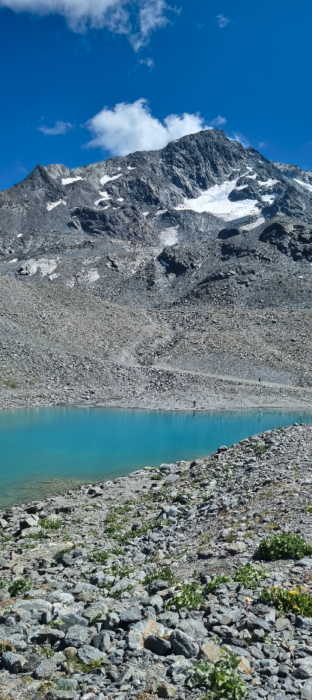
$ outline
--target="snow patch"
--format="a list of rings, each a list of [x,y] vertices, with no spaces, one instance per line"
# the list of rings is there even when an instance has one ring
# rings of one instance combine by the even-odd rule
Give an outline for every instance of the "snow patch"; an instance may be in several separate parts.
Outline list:
[[[90,269],[88,270],[82,270],[77,277],[78,277],[78,281],[87,284],[91,284],[98,280],[100,277],[100,275],[97,269]]]
[[[108,193],[104,191],[104,192],[99,191],[99,193],[101,196],[101,198],[95,201],[94,204],[96,206],[98,206],[100,202],[105,201],[107,201],[111,199],[110,195],[108,195]]]
[[[270,194],[272,195],[262,195],[261,197],[263,201],[269,203],[270,205],[273,204],[274,200],[276,195],[274,194]]]
[[[183,204],[176,206],[175,210],[192,210],[199,213],[208,212],[226,221],[236,218],[258,214],[259,210],[257,207],[258,201],[254,199],[248,199],[232,202],[228,199],[228,195],[235,189],[237,180],[226,181],[220,185],[214,185],[202,193],[199,197],[192,199],[185,198]]]
[[[115,180],[121,177],[122,175],[122,173],[120,173],[118,174],[113,176],[105,175],[100,179],[100,183],[103,185],[105,185],[107,182]]]
[[[178,243],[178,226],[174,226],[176,227],[170,227],[166,229],[159,234],[159,239],[161,244],[164,245],[168,245],[170,246],[175,244]]]
[[[279,182],[281,181],[277,180],[275,180],[270,178],[266,181],[258,181],[259,185],[265,187],[269,187],[273,186]]]
[[[243,226],[242,230],[247,231],[249,231],[264,223],[265,222],[265,218],[261,216],[254,221],[248,224]]]
[[[129,165],[128,167],[127,165],[127,169],[130,171],[136,169],[136,168]]]
[[[302,181],[299,179],[294,178],[294,181],[298,183],[300,185],[307,189],[308,189],[308,191],[312,192],[312,185],[303,181]]]
[[[23,237],[21,236],[24,234],[21,233],[19,234],[17,234],[17,238]]]
[[[48,203],[47,206],[47,211],[49,211],[53,210],[53,209],[61,204],[65,205],[67,204],[65,200],[61,199],[56,202],[52,203]]]
[[[9,264],[17,262],[19,260],[16,258],[14,259],[13,259],[7,262],[9,262]]]
[[[257,174],[256,173],[252,175],[248,175],[245,177],[249,177],[247,178],[254,180],[257,178]]]
[[[169,210],[159,210],[156,212],[156,216],[159,216],[167,212]]]
[[[62,178],[62,185],[67,185],[76,182],[80,180],[84,180],[85,178],[80,177],[82,176],[76,176],[78,177],[70,178]]]
[[[120,198],[122,197],[118,198],[117,197],[117,201],[122,202],[124,201],[124,198]]]
[[[56,269],[57,265],[57,261],[53,259],[42,258],[37,260],[30,259],[24,263],[18,271],[20,275],[25,275],[32,276],[38,272],[43,276],[49,275]]]
[[[149,212],[142,212],[142,214],[144,217],[148,216]]]

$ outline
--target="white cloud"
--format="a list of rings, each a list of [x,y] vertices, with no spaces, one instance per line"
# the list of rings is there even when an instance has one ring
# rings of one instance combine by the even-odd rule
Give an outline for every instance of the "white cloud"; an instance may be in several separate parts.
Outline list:
[[[106,28],[115,33],[127,35],[135,50],[137,50],[146,44],[152,31],[164,26],[169,22],[166,16],[166,10],[177,11],[168,6],[164,0],[0,0],[0,7],[6,7],[16,12],[28,12],[39,15],[58,14],[65,18],[71,30],[78,32],[85,31],[88,26],[95,28]],[[137,29],[133,30],[133,22]]]
[[[38,130],[42,132],[45,136],[65,135],[75,127],[71,123],[62,121],[63,120],[60,120],[55,123],[54,127],[48,127],[43,125],[38,127]]]
[[[216,118],[209,122],[209,124],[213,127],[221,126],[226,124],[227,122],[226,118],[225,118],[220,115],[219,114]]]
[[[226,17],[222,14],[220,14],[216,17],[218,24],[219,28],[225,28],[231,21],[230,19]]]
[[[250,144],[248,140],[244,137],[244,135],[238,132],[234,132],[233,137],[227,137],[242,144],[243,147],[246,148],[250,146]]]
[[[95,148],[99,147],[108,151],[113,155],[123,156],[138,150],[153,150],[162,148],[172,141],[182,137],[211,127],[205,126],[202,117],[198,114],[168,115],[163,122],[152,116],[146,100],[142,98],[132,103],[117,103],[112,110],[105,108],[86,123],[86,127],[91,133],[94,138],[85,146]]]
[[[142,59],[139,60],[139,64],[144,65],[146,65],[151,70],[155,65],[155,63],[153,59],[149,57],[148,58]]]

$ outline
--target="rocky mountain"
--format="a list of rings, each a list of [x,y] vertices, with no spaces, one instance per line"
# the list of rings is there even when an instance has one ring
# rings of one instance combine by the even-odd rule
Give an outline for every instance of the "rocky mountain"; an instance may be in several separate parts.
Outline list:
[[[310,315],[302,322],[302,313],[312,309],[312,173],[293,166],[270,162],[255,150],[228,139],[223,131],[206,130],[171,143],[160,151],[141,152],[70,170],[62,165],[37,166],[23,181],[0,193],[0,283],[2,295],[3,351],[5,381],[9,382],[7,361],[14,364],[20,349],[8,360],[8,347],[19,338],[26,374],[34,375],[39,367],[43,383],[51,373],[53,384],[62,380],[63,369],[54,372],[53,363],[47,360],[47,348],[84,357],[85,365],[91,350],[106,361],[126,365],[132,377],[133,368],[154,367],[155,358],[186,371],[216,372],[254,379],[259,372],[270,380],[290,381],[295,384],[305,383],[311,371],[306,340],[300,345],[303,355],[277,358],[282,348],[267,346],[263,358],[263,336],[257,337],[255,314],[262,310],[286,312],[285,324],[276,342],[289,346],[294,325],[309,339]],[[210,321],[210,313],[220,314],[221,310],[229,325],[223,342]],[[236,319],[241,313],[240,332],[230,341],[228,332],[233,330],[232,316],[234,309]],[[68,373],[68,367],[78,362],[66,358],[61,365]],[[102,384],[103,368],[96,371],[97,381]],[[116,388],[116,377],[111,380],[106,377],[106,384]],[[288,310],[298,315],[291,326]],[[152,392],[163,387],[163,381],[152,385]],[[246,338],[254,347],[246,350]],[[136,377],[133,381],[136,386],[142,382]],[[92,344],[87,330],[92,329]]]

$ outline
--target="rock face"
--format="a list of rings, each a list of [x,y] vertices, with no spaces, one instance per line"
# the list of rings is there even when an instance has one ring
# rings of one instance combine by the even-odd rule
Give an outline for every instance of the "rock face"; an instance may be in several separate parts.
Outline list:
[[[39,166],[21,182],[0,194],[0,294],[2,302],[0,321],[0,406],[69,403],[186,408],[195,397],[201,407],[256,405],[294,405],[294,396],[287,387],[312,385],[311,337],[312,323],[312,173],[270,162],[256,151],[229,140],[222,131],[208,130],[182,138],[159,151],[138,153],[71,170],[61,165]],[[283,386],[261,393],[261,386],[247,389],[239,379],[259,380]],[[303,392],[296,394],[301,405],[307,404]],[[238,390],[233,394],[229,376]]]

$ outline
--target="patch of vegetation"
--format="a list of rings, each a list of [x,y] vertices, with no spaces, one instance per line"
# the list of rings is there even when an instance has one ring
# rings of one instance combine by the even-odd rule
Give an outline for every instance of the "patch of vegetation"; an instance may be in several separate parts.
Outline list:
[[[262,454],[266,452],[267,448],[266,446],[262,445],[256,445],[254,448],[254,452],[255,454],[260,456]]]
[[[72,682],[68,679],[63,678],[59,678],[56,682],[54,687],[56,688],[54,689],[65,691],[72,691],[74,688],[74,686]]]
[[[263,579],[267,576],[266,575],[263,569],[258,570],[249,563],[247,563],[238,569],[234,577],[234,581],[242,584],[245,588],[249,588],[254,589],[258,587]]]
[[[205,604],[202,587],[198,583],[192,582],[194,583],[186,583],[182,584],[180,588],[176,590],[173,597],[167,604],[166,609],[170,609],[173,604],[176,610],[179,610],[183,608],[198,609]]]
[[[12,582],[8,587],[9,592],[11,596],[15,596],[22,595],[31,589],[32,583],[30,579],[23,578],[19,578]]]
[[[238,656],[229,650],[225,656],[215,663],[209,661],[194,664],[193,676],[187,684],[191,687],[204,687],[206,691],[204,696],[205,700],[241,700],[247,696],[247,689],[245,684],[240,677],[239,671],[237,669],[240,660]]]
[[[24,550],[30,550],[35,548],[36,546],[35,544],[29,543],[26,542],[21,544],[19,549],[23,551]]]
[[[312,547],[306,543],[304,539],[297,535],[292,533],[284,533],[280,534],[277,534],[262,540],[256,553],[257,558],[267,561],[274,561],[280,559],[299,559],[307,555],[312,554]]]
[[[166,581],[169,585],[173,585],[176,579],[172,571],[169,566],[159,568],[155,569],[149,574],[145,577],[144,584],[145,586],[150,584],[153,581],[160,579]]]
[[[10,379],[6,379],[8,380],[2,380],[2,382],[5,388],[11,389],[15,389],[18,388],[19,385],[17,381]]]
[[[109,552],[98,549],[94,549],[91,553],[89,559],[90,557],[90,561],[102,564],[110,558],[110,554]]]
[[[72,551],[71,548],[65,548],[67,549],[59,550],[54,556],[54,560],[58,561],[59,560],[60,560],[63,555],[71,552]]]
[[[6,583],[4,581],[2,577],[0,577],[0,589],[2,589],[6,587]]]
[[[223,574],[219,574],[212,578],[210,582],[206,585],[205,591],[206,593],[215,595],[216,592],[219,586],[224,583],[230,583],[234,580],[230,577]]]
[[[116,535],[116,538],[120,544],[127,544],[130,540],[135,538],[140,537],[150,531],[155,525],[159,526],[159,521],[150,521],[142,524],[141,528],[135,530],[131,530],[124,533],[120,535]]]
[[[163,477],[159,474],[154,474],[151,478],[151,480],[155,481],[159,481],[162,480]]]
[[[281,587],[274,587],[267,589],[263,589],[261,596],[262,601],[266,603],[271,602],[281,611],[285,613],[291,613],[304,615],[305,617],[312,618],[312,597],[306,593],[302,592],[300,584],[296,589],[289,590]]]
[[[14,647],[11,643],[6,641],[2,641],[0,644],[0,653],[1,655],[8,651],[14,651]],[[1,697],[0,699],[1,700]]]
[[[58,617],[50,622],[49,627],[57,629],[61,629],[65,624],[65,623],[62,619]]]
[[[118,598],[125,592],[131,592],[136,582],[134,580],[133,585],[129,585],[125,588],[121,588],[115,591],[114,593],[110,592],[110,597],[117,599]]]
[[[310,505],[306,507],[304,512],[307,514],[307,513],[311,514],[312,512],[312,505]]]
[[[39,521],[39,525],[46,530],[53,531],[59,530],[62,526],[62,522],[58,521],[53,522],[46,519],[42,519]]]

